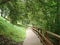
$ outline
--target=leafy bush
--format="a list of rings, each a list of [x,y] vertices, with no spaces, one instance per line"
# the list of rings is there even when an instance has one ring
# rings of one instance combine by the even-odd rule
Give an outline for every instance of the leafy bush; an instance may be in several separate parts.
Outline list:
[[[20,27],[13,25],[6,20],[4,18],[0,17],[0,35],[2,35],[8,39],[10,39],[17,42],[23,41],[25,38],[25,28],[24,27]]]

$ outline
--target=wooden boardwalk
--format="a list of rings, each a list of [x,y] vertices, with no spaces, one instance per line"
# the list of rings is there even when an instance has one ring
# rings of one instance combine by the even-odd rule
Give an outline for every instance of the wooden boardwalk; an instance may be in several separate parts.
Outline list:
[[[43,45],[40,40],[32,30],[33,29],[29,28],[26,30],[26,39],[24,41],[23,45]]]

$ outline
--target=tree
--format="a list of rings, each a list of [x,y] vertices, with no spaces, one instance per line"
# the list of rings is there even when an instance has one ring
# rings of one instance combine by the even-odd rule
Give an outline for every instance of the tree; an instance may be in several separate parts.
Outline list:
[[[60,31],[60,4],[59,0],[57,0],[57,8],[56,12],[57,10],[56,21],[55,19],[56,23],[56,29],[55,33],[60,34],[60,33],[57,32],[60,32],[59,29]]]

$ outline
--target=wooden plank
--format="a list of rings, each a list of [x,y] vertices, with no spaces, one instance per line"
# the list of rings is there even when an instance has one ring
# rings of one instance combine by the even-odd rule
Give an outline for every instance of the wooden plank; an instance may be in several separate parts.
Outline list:
[[[39,32],[38,30],[33,30],[36,31],[43,41],[44,45],[53,45],[53,43],[40,33]]]
[[[60,36],[54,33],[47,31],[46,33],[47,37],[48,35],[52,35],[54,39],[55,37],[58,41],[59,39],[59,45],[60,45]]]
[[[44,36],[41,34],[40,35],[42,39],[43,39],[46,44],[47,45],[53,45],[53,43]]]
[[[59,45],[60,45],[60,38],[59,40]]]
[[[48,34],[47,37],[49,34],[52,35],[54,38],[59,39],[60,39],[60,36],[54,33],[47,31],[45,32]]]
[[[34,29],[33,31],[38,37],[43,45],[47,45],[45,43],[38,34]]]

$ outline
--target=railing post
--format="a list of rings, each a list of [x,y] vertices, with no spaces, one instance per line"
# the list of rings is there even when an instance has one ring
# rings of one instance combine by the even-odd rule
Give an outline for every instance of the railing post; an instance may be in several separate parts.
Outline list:
[[[60,45],[60,38],[59,40],[59,45]]]
[[[49,41],[48,33],[46,31],[45,36]]]
[[[40,33],[42,34],[42,29]]]

